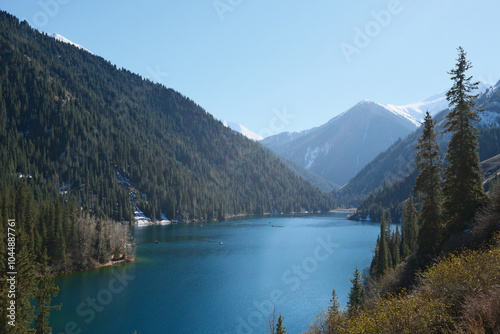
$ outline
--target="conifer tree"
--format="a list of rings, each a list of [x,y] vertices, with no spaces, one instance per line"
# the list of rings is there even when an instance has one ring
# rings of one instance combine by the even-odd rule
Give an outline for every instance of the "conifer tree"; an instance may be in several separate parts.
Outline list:
[[[418,229],[417,222],[418,218],[417,213],[413,201],[413,197],[410,193],[410,195],[404,206],[402,217],[401,232],[401,255],[403,259],[407,257],[412,254],[415,245],[417,241]]]
[[[338,333],[340,330],[340,325],[342,314],[337,294],[335,289],[333,289],[332,296],[328,309],[327,314],[327,320],[326,327],[327,333]]]
[[[469,225],[475,213],[485,202],[485,195],[482,184],[482,177],[478,152],[478,142],[477,129],[475,125],[480,119],[478,114],[480,110],[475,107],[475,101],[478,95],[471,93],[477,88],[478,82],[472,82],[472,76],[466,76],[466,71],[472,67],[471,63],[467,60],[465,51],[459,46],[456,67],[449,72],[454,83],[446,95],[449,105],[452,109],[446,117],[445,132],[451,134],[448,150],[446,157],[448,165],[445,171],[445,177],[443,191],[445,196],[444,209],[448,223],[448,233],[455,233],[465,230]]]
[[[361,274],[356,265],[356,268],[352,278],[350,279],[352,286],[348,295],[347,309],[350,316],[356,314],[359,309],[364,308],[366,296],[366,294],[362,280]]]
[[[54,276],[47,271],[48,262],[47,249],[45,248],[43,253],[42,260],[40,264],[40,276],[37,280],[37,291],[36,296],[37,304],[36,309],[37,317],[35,321],[35,334],[47,334],[52,332],[52,330],[49,326],[48,322],[48,318],[52,309],[60,310],[61,305],[51,306],[52,297],[57,296],[59,289],[54,282]]]
[[[19,245],[19,251],[16,258],[16,268],[17,272],[16,279],[16,326],[11,329],[10,333],[26,333],[28,329],[31,325],[34,317],[33,308],[29,301],[35,296],[36,291],[35,272],[34,259],[27,246],[29,237],[23,232],[19,230],[16,244]]]
[[[375,255],[372,262],[372,271],[376,277],[383,275],[389,266],[389,258],[390,254],[389,247],[387,239],[386,222],[385,213],[383,213],[381,218],[380,231],[376,246]]]
[[[428,111],[424,119],[422,136],[418,140],[416,162],[417,168],[420,172],[416,180],[414,190],[420,200],[419,229],[417,241],[419,245],[419,253],[428,255],[433,253],[440,243],[442,231],[441,224],[441,215],[442,197],[440,168],[441,160],[439,157],[439,147],[435,130],[435,122]]]
[[[281,314],[280,314],[276,325],[276,329],[275,334],[284,334],[288,331],[286,331],[286,327],[283,324],[283,318]]]
[[[394,267],[398,265],[401,261],[400,251],[401,243],[401,235],[399,230],[399,226],[397,225],[395,231],[392,236],[391,241],[391,246],[392,266]]]
[[[385,234],[385,238],[387,246],[387,268],[391,268],[395,265],[393,261],[393,255],[392,251],[393,247],[393,237],[392,239],[393,233],[392,235],[391,218],[390,211],[388,211],[387,218],[385,218],[385,222],[386,229]]]

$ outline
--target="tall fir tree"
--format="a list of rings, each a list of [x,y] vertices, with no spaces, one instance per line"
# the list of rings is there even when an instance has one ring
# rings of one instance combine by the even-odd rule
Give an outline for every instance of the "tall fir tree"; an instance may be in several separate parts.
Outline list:
[[[482,184],[482,176],[478,151],[478,140],[476,124],[480,119],[478,114],[480,110],[475,107],[475,101],[477,97],[473,92],[477,88],[478,82],[472,82],[472,76],[466,76],[466,71],[472,67],[471,63],[467,60],[465,51],[459,46],[456,67],[449,72],[454,83],[446,95],[449,105],[452,109],[446,117],[445,132],[451,134],[448,150],[446,157],[448,165],[445,171],[445,177],[443,191],[445,196],[444,209],[448,223],[448,232],[452,234],[467,229],[475,213],[484,203],[486,199]]]
[[[276,329],[275,334],[284,334],[288,331],[286,331],[286,327],[283,324],[283,318],[281,314],[280,314],[276,325]]]
[[[416,179],[416,183],[414,187],[414,191],[420,204],[420,209],[418,222],[419,228],[417,241],[419,246],[419,253],[426,255],[434,254],[441,241],[442,229],[442,198],[440,166],[442,162],[439,156],[439,147],[435,130],[435,122],[429,112],[427,111],[424,119],[422,135],[418,140],[416,162],[417,168],[420,172]]]
[[[387,245],[387,267],[391,269],[394,265],[392,253],[393,245],[393,240],[392,235],[393,237],[391,223],[392,219],[391,218],[390,211],[388,211],[387,216],[388,217],[384,218],[386,223],[385,224],[386,229],[385,232],[385,238]],[[384,213],[383,216],[385,215]]]
[[[392,266],[394,267],[398,265],[401,261],[401,256],[400,252],[401,244],[401,235],[398,224],[397,226],[396,224],[396,229],[391,238],[391,242],[390,249],[391,247]]]
[[[362,276],[356,265],[356,268],[352,278],[350,280],[352,284],[348,297],[347,307],[348,313],[351,316],[357,313],[361,309],[365,307],[366,294],[362,279]]]
[[[51,303],[52,297],[57,296],[59,289],[54,282],[54,276],[47,270],[48,262],[47,249],[45,248],[42,256],[42,260],[40,264],[40,277],[37,278],[37,288],[36,299],[37,303],[36,308],[35,331],[36,334],[47,334],[52,333],[52,329],[49,327],[48,318],[52,309],[59,310],[61,306],[59,305],[52,306]]]
[[[19,245],[19,251],[16,255],[16,268],[17,272],[16,279],[16,294],[15,298],[16,306],[16,312],[15,327],[11,328],[7,333],[28,333],[34,318],[34,309],[30,302],[35,297],[36,291],[36,282],[35,263],[33,255],[29,252],[28,243],[29,238],[22,230],[18,232],[16,245]]]
[[[335,289],[333,289],[332,296],[328,309],[327,314],[327,321],[326,325],[327,333],[336,333],[340,332],[340,325],[342,318],[342,313],[340,304]]]
[[[387,233],[385,213],[383,213],[381,218],[380,231],[377,242],[374,257],[372,261],[371,270],[372,274],[377,277],[382,276],[390,266],[389,265],[390,250],[387,238]]]
[[[415,246],[417,242],[418,230],[418,215],[413,201],[413,197],[410,193],[410,195],[404,206],[402,217],[401,232],[401,256],[403,259],[407,257],[413,253]]]

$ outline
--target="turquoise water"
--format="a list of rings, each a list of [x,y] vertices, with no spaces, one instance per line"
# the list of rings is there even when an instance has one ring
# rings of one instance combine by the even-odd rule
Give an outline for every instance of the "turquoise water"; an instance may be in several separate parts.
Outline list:
[[[51,322],[54,333],[133,333],[136,329],[140,334],[157,333],[266,333],[266,324],[273,307],[283,315],[288,334],[299,333],[307,329],[308,325],[319,311],[327,308],[334,287],[344,307],[351,284],[349,278],[357,267],[364,270],[370,264],[379,228],[378,224],[347,221],[342,213],[316,216],[273,217],[217,223],[193,224],[181,224],[135,228],[134,235],[138,245],[136,262],[114,267],[60,277],[56,281],[61,290],[54,303],[63,303],[62,312],[52,311]]]

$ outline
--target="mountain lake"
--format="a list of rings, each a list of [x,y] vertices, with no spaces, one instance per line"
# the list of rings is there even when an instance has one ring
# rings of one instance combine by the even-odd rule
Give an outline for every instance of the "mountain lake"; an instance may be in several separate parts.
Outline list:
[[[357,267],[366,271],[371,261],[379,229],[378,223],[348,221],[344,212],[318,215],[271,216],[249,219],[210,223],[196,223],[138,227],[133,228],[133,237],[137,245],[136,262],[61,276],[55,280],[61,291],[52,304],[62,303],[62,311],[52,311],[50,322],[54,333],[133,334],[135,330],[140,334],[159,333],[197,333],[210,334],[267,333],[266,326],[273,309],[282,314],[287,333],[293,334],[305,331],[318,313],[328,307],[333,289],[337,292],[342,307],[346,306],[348,292],[351,286],[350,278]]]

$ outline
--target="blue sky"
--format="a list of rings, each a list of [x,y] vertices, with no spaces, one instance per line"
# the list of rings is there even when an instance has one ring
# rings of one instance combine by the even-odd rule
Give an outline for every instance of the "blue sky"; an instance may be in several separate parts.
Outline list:
[[[400,105],[421,100],[449,88],[451,84],[447,71],[453,68],[459,44],[464,47],[474,67],[470,73],[476,79],[493,83],[500,79],[500,19],[500,2],[496,0],[463,1],[459,0],[387,0],[331,1],[197,0],[186,1],[162,0],[129,1],[63,0],[0,0],[0,8],[30,23],[34,28],[47,33],[58,33],[115,64],[172,88],[189,97],[217,118],[240,123],[257,133],[265,136],[283,131],[297,131],[320,125],[364,99]]]

